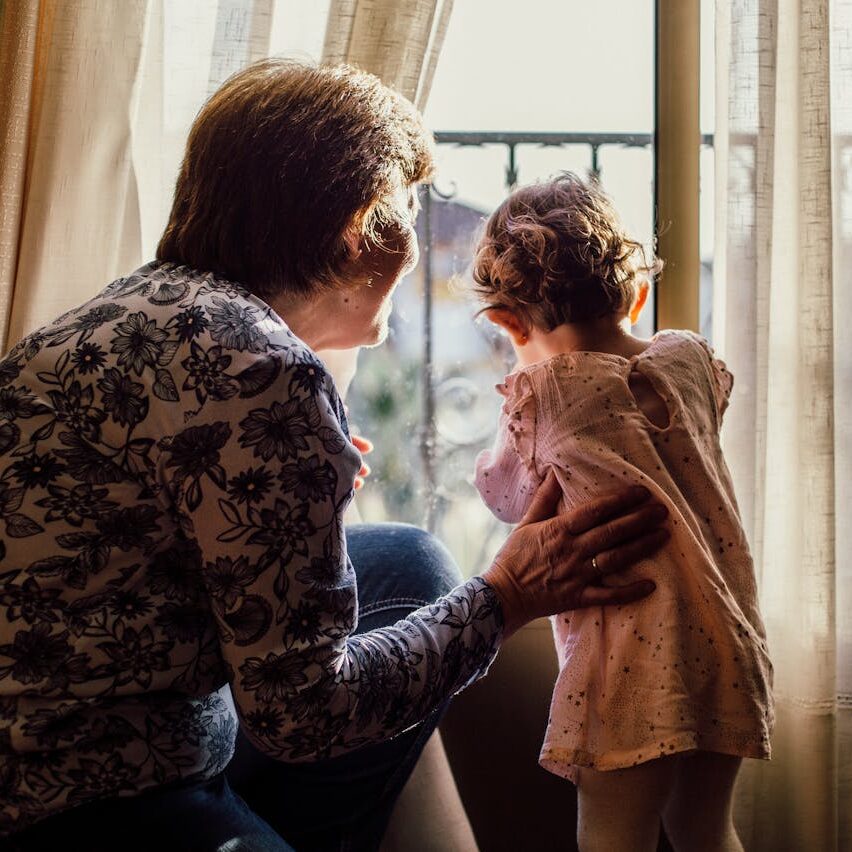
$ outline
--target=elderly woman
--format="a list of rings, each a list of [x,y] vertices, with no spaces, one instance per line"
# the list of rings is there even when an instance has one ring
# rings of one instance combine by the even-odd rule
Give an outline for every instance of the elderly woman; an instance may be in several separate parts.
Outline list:
[[[369,849],[377,847],[395,798],[451,696],[485,673],[502,641],[530,619],[577,606],[631,602],[653,590],[648,582],[607,589],[599,580],[651,553],[665,540],[664,510],[637,489],[600,497],[582,510],[552,518],[558,492],[547,482],[524,521],[509,537],[493,564],[464,584],[443,546],[421,531],[402,525],[342,527],[361,463],[337,392],[316,351],[377,344],[386,336],[392,290],[417,261],[415,188],[433,169],[430,137],[412,106],[368,74],[345,68],[314,68],[267,60],[234,76],[205,105],[192,128],[159,258],[20,342],[0,364],[0,496],[5,527],[0,569],[0,832],[18,849]]]

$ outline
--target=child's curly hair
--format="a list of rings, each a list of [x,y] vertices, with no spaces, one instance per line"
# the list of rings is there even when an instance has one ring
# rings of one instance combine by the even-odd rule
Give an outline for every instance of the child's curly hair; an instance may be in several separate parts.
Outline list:
[[[630,309],[636,294],[639,279],[661,271],[663,263],[653,258],[649,261],[641,244],[627,236],[607,195],[593,181],[585,182],[572,172],[563,172],[551,180],[521,188],[510,195],[489,218],[473,260],[475,291],[486,308],[505,308],[521,314],[534,325],[549,331],[561,324],[581,322]]]

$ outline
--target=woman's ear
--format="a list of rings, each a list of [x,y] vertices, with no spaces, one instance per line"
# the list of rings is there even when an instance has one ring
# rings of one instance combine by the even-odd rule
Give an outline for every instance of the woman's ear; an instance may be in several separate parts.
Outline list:
[[[648,296],[650,292],[650,284],[646,281],[642,281],[639,285],[637,293],[629,312],[629,318],[632,325],[636,324],[647,301]]]
[[[514,344],[518,346],[523,346],[528,342],[529,338],[528,328],[525,322],[519,318],[516,314],[509,310],[504,308],[491,308],[485,311],[485,316],[493,323],[504,329],[509,335]]]
[[[362,254],[364,247],[364,240],[359,230],[354,223],[346,227],[343,236],[343,240],[346,247],[348,259],[350,261],[356,261]]]

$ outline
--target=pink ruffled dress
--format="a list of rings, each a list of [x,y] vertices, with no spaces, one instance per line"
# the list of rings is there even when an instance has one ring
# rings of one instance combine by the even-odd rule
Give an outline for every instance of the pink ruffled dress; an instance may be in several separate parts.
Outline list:
[[[629,359],[607,353],[574,351],[512,373],[498,389],[506,398],[495,446],[477,459],[476,487],[497,518],[517,523],[549,468],[555,470],[568,509],[621,484],[643,484],[669,507],[672,538],[662,553],[634,567],[618,583],[649,576],[658,584],[654,594],[631,605],[576,610],[552,618],[560,668],[539,763],[548,770],[575,781],[577,765],[604,770],[628,767],[665,755],[697,749],[754,758],[769,758],[773,711],[771,692],[772,669],[758,607],[753,565],[718,438],[733,379],[702,338],[688,331],[661,331],[642,354]],[[664,428],[652,424],[639,408],[627,382],[634,369],[643,375],[666,404],[670,420]]]

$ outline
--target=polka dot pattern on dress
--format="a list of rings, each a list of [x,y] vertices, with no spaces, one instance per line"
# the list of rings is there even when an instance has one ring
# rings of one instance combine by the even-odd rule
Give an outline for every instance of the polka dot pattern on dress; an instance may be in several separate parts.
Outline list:
[[[688,331],[659,333],[645,352],[631,360],[593,351],[561,355],[511,374],[499,389],[505,399],[496,445],[478,458],[476,481],[483,499],[499,517],[516,523],[549,468],[557,474],[567,507],[576,506],[617,483],[646,485],[669,508],[670,543],[662,554],[633,568],[619,582],[650,576],[658,586],[653,596],[630,606],[580,610],[552,619],[560,666],[540,761],[551,772],[574,780],[577,766],[611,769],[627,767],[668,754],[700,748],[749,757],[768,758],[772,723],[771,672],[748,545],[739,522],[735,496],[719,444],[719,429],[734,379],[702,339]],[[668,425],[661,429],[649,420],[633,396],[627,379],[636,368],[646,377],[668,410]]]

